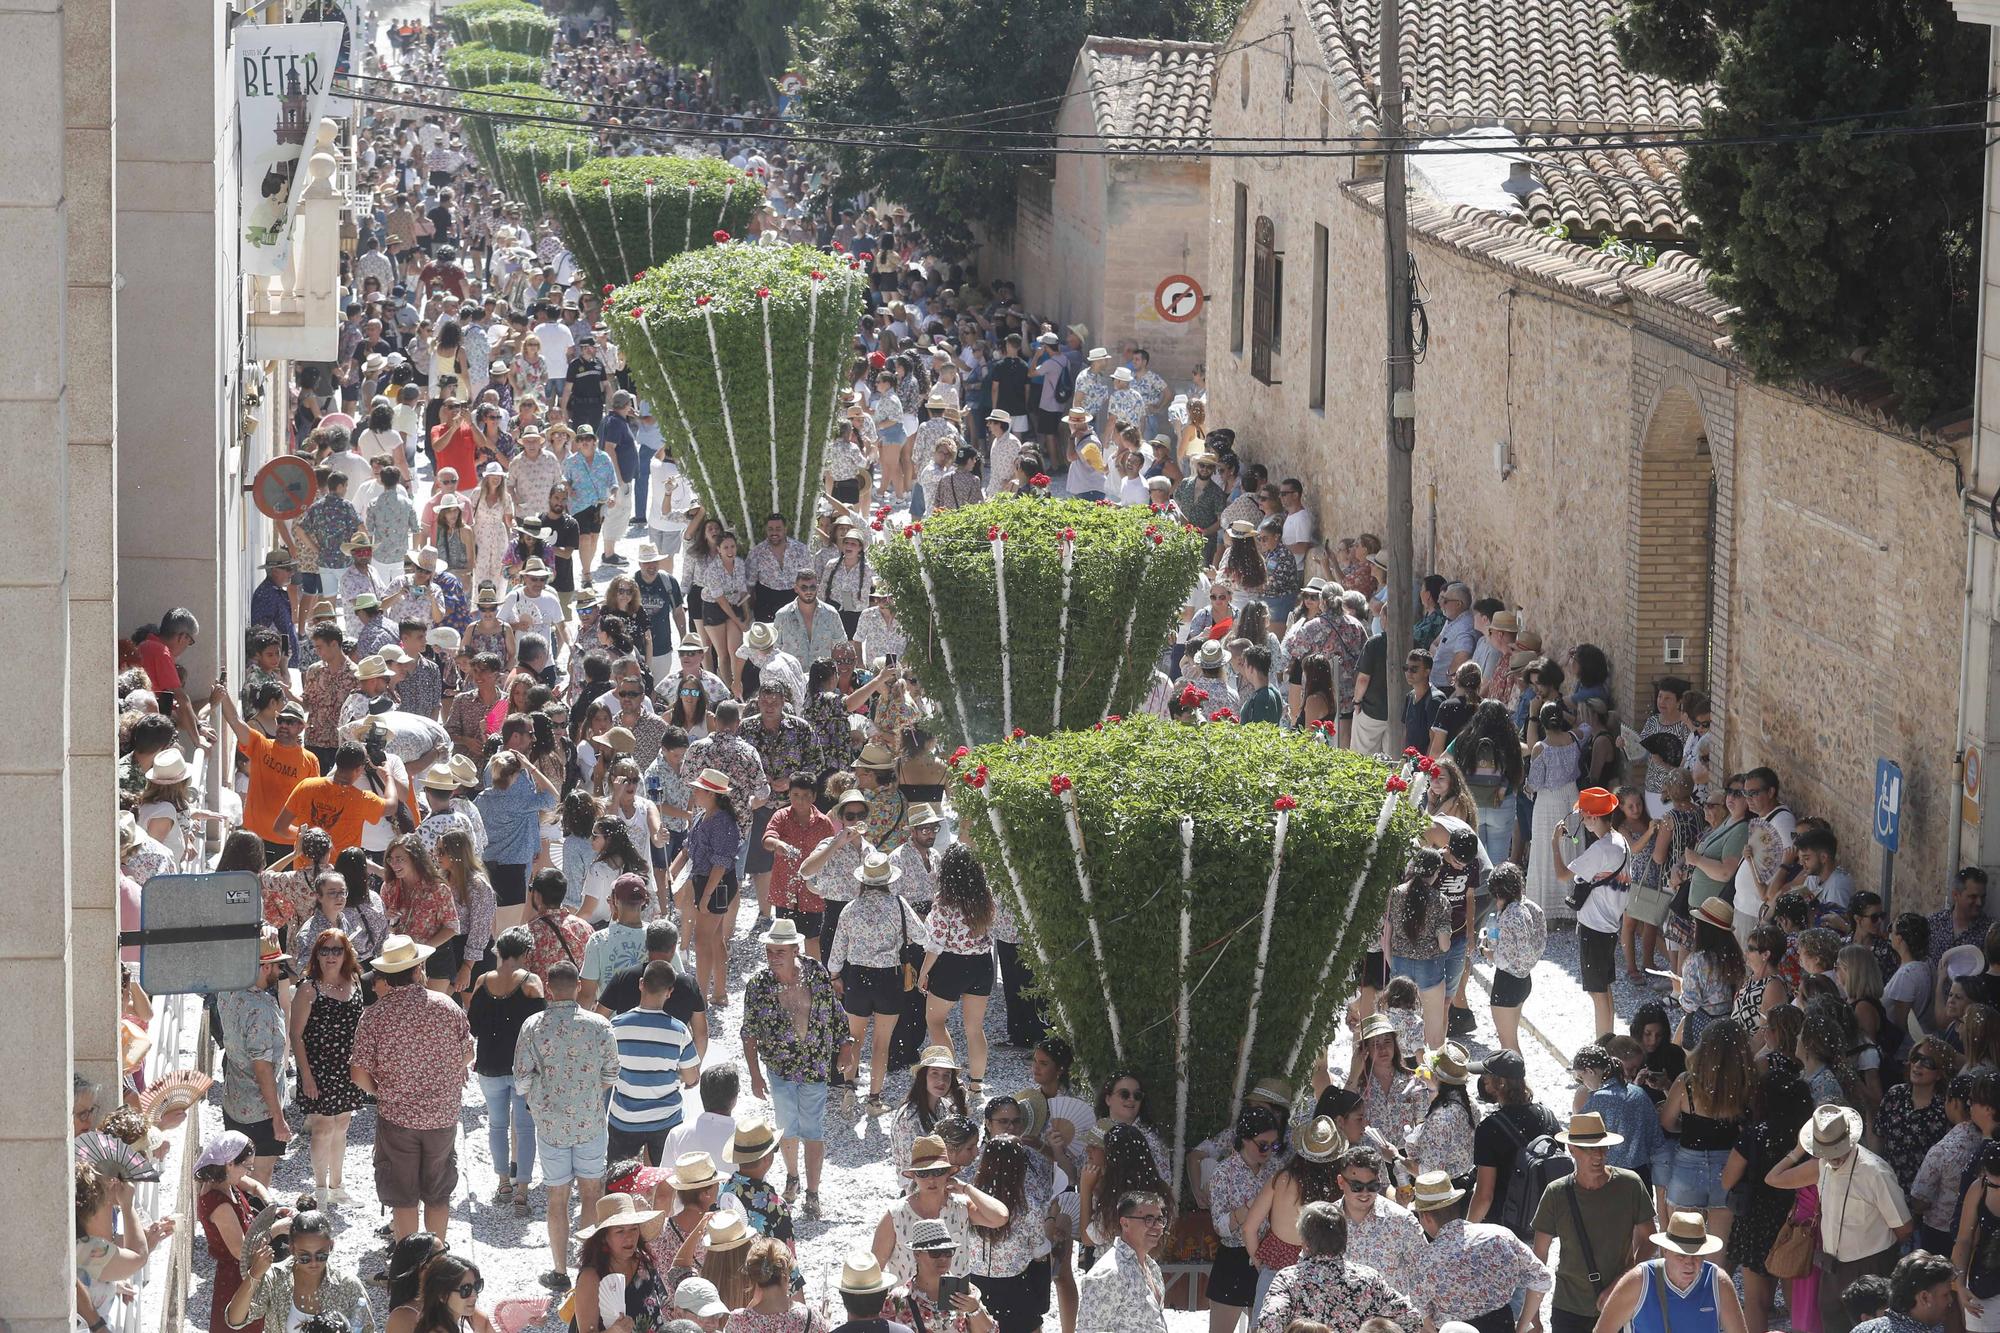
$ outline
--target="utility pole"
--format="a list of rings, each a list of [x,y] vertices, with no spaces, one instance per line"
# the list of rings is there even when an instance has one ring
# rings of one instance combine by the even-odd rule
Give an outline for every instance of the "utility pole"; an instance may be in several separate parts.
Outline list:
[[[1380,0],[1379,93],[1381,132],[1384,140],[1385,294],[1387,317],[1386,394],[1386,552],[1388,565],[1385,625],[1386,661],[1393,672],[1413,644],[1414,588],[1412,457],[1415,442],[1414,359],[1407,224],[1406,159],[1403,151],[1404,99],[1400,52],[1400,0]]]

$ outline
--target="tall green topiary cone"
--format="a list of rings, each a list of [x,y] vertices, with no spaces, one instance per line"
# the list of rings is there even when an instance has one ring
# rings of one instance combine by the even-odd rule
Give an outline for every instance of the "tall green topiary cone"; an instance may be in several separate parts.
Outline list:
[[[454,99],[475,158],[490,175],[500,176],[497,143],[500,136],[517,125],[538,123],[510,117],[555,118],[582,122],[585,111],[575,103],[556,97],[550,90],[538,84],[509,82],[482,86],[476,90],[458,93]]]
[[[805,246],[771,247],[732,243],[694,250],[648,270],[642,279],[606,294],[606,319],[642,395],[655,412],[666,444],[674,447],[712,514],[743,535],[746,550],[769,512],[785,513],[797,533],[811,523],[827,439],[831,436],[866,277],[835,257]]]
[[[556,28],[555,22],[538,10],[521,8],[500,8],[474,17],[466,23],[469,41],[485,43],[500,50],[547,57],[552,49]]]
[[[941,710],[946,731],[971,744],[1000,739],[1018,728],[1035,735],[1093,725],[1108,715],[1133,713],[1151,685],[1151,662],[1165,646],[1183,601],[1199,575],[1203,542],[1182,524],[1144,508],[1015,495],[926,517],[912,539],[891,540],[876,553],[878,577],[889,589],[898,619],[910,632],[905,657]],[[1070,549],[1067,581],[1063,569],[1066,545]]]
[[[524,10],[538,14],[540,10],[526,0],[462,0],[462,2],[444,11],[443,20],[454,41],[462,44],[472,41],[471,24],[476,20],[495,13]]]
[[[503,83],[540,84],[546,63],[541,57],[499,50],[481,42],[454,47],[445,57],[446,78],[454,88],[468,90]]]
[[[537,218],[550,211],[543,178],[567,171],[590,156],[595,147],[587,131],[542,124],[524,124],[505,129],[503,123],[496,142],[498,179],[507,197],[526,204]]]
[[[985,745],[955,760],[953,794],[961,836],[971,838],[993,889],[1012,907],[1030,951],[1038,988],[1093,1081],[1117,1067],[1137,1070],[1149,1091],[1151,1118],[1179,1160],[1187,1147],[1233,1119],[1242,1094],[1261,1075],[1303,1080],[1332,1031],[1422,818],[1414,807],[1384,789],[1392,770],[1305,733],[1225,722],[1183,727],[1147,715],[1087,730]]]
[[[642,157],[630,158],[595,157],[550,180],[545,187],[561,235],[595,287],[617,286],[633,281],[635,276],[687,250],[710,247],[715,231],[743,235],[763,195],[740,170],[717,158]]]

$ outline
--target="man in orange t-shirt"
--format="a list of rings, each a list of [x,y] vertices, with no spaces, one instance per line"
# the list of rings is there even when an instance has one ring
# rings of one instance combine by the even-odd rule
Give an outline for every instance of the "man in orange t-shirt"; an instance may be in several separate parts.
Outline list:
[[[333,776],[307,778],[296,785],[279,813],[274,830],[278,839],[296,841],[301,828],[318,827],[328,835],[334,853],[359,845],[363,827],[382,818],[396,802],[353,785],[368,762],[365,750],[354,742],[343,742],[336,751]],[[390,779],[379,770],[374,770],[387,789]]]
[[[259,836],[265,843],[267,865],[292,851],[289,838],[277,833],[278,818],[300,782],[320,777],[319,760],[301,744],[306,721],[304,708],[294,702],[286,702],[277,714],[276,737],[266,736],[243,721],[228,687],[218,684],[211,696],[211,703],[218,709],[234,735],[249,768],[249,789],[244,799],[243,827]]]

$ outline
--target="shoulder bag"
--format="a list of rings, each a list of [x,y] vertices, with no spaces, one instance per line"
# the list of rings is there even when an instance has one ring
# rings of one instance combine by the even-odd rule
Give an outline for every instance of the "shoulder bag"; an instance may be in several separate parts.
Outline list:
[[[1588,1229],[1584,1221],[1576,1195],[1577,1186],[1573,1176],[1564,1188],[1578,1244],[1583,1256],[1587,1278],[1594,1296],[1602,1298],[1606,1285],[1594,1255]]]

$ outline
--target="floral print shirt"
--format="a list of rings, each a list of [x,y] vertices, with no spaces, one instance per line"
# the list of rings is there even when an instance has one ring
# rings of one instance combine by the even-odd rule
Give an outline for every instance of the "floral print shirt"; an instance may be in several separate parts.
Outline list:
[[[340,548],[362,526],[361,517],[348,498],[328,492],[315,500],[298,522],[300,527],[318,550],[319,568],[345,570],[350,564],[349,556]]]
[[[792,592],[797,576],[812,569],[811,553],[801,541],[787,537],[782,547],[774,549],[768,541],[759,542],[748,554],[749,578],[756,585],[773,591]]]
[[[1959,1185],[1984,1140],[1977,1125],[1969,1119],[1953,1127],[1927,1152],[1908,1192],[1910,1204],[1921,1207],[1923,1224],[1936,1230],[1955,1231],[1960,1204]]]
[[[294,1307],[294,1273],[292,1261],[288,1259],[273,1265],[258,1282],[243,1323],[229,1325],[233,1328],[244,1328],[259,1323],[272,1330],[287,1330]],[[366,1291],[358,1278],[329,1265],[321,1277],[321,1286],[317,1302],[324,1311],[343,1314],[352,1333],[373,1333],[375,1326]]]
[[[458,906],[451,886],[441,881],[409,883],[384,881],[383,893],[388,916],[393,929],[421,943],[426,943],[448,926],[455,927],[458,919]]]
[[[1469,1321],[1509,1304],[1517,1288],[1546,1293],[1553,1289],[1554,1274],[1511,1230],[1497,1225],[1467,1223],[1459,1218],[1441,1227],[1425,1259],[1412,1276],[1409,1294],[1422,1315],[1435,1326],[1450,1320]]]
[[[1407,1294],[1411,1291],[1418,1271],[1428,1262],[1429,1241],[1414,1213],[1384,1195],[1373,1195],[1373,1209],[1360,1223],[1348,1216],[1348,1245],[1343,1255],[1352,1263],[1366,1265],[1380,1273],[1394,1289]]]
[[[337,729],[344,704],[356,685],[352,664],[342,659],[337,667],[330,667],[323,661],[314,661],[301,674],[301,695],[309,717],[302,741],[308,747],[331,748],[338,743]]]
[[[591,926],[580,916],[564,911],[557,915],[539,915],[530,919],[526,924],[534,940],[527,964],[529,970],[546,983],[549,969],[557,962],[567,961],[581,968],[586,947],[592,934]]]
[[[757,1053],[771,1077],[795,1083],[824,1083],[847,1032],[845,1017],[833,990],[831,974],[824,964],[809,958],[801,958],[802,980],[808,995],[807,1017],[801,1032],[784,1008],[782,986],[766,966],[749,979],[744,994],[744,1032],[757,1043]]]
[[[768,779],[759,751],[739,734],[713,732],[688,747],[681,764],[681,776],[690,783],[697,780],[705,768],[716,768],[728,777],[740,829],[747,834],[753,814],[752,801],[768,792]]]
[[[878,849],[871,839],[863,837],[850,844],[836,847],[808,880],[820,897],[826,901],[851,902],[858,896],[859,886],[853,876],[866,857]]]
[[[1341,1257],[1303,1257],[1293,1266],[1280,1272],[1270,1286],[1254,1333],[1281,1333],[1296,1320],[1316,1321],[1340,1330],[1357,1329],[1370,1318],[1385,1318],[1409,1328],[1416,1324],[1414,1306],[1375,1270]]]
[[[823,911],[824,901],[809,881],[797,872],[805,856],[836,831],[831,818],[814,808],[801,819],[788,805],[774,814],[767,827],[767,836],[776,836],[784,846],[774,857],[771,878],[772,906],[805,912]]]
[[[257,1061],[270,1063],[281,1105],[286,1093],[285,1063],[288,1044],[285,1021],[275,997],[268,991],[252,988],[221,992],[216,998],[224,1045],[222,1104],[225,1113],[242,1124],[268,1120],[272,1114],[256,1080],[254,1066]]]
[[[1422,1172],[1440,1170],[1455,1178],[1473,1171],[1474,1124],[1466,1108],[1456,1103],[1447,1103],[1430,1109],[1421,1123],[1406,1134],[1408,1152],[1416,1159]]]
[[[937,885],[937,870],[941,853],[935,846],[925,851],[912,842],[905,842],[890,853],[891,864],[901,869],[902,873],[896,884],[896,892],[908,901],[921,906],[930,904],[935,897]],[[986,947],[950,947],[940,944],[939,949],[952,952],[977,954],[988,952]],[[937,918],[933,915],[930,919],[934,937],[937,932]],[[962,927],[963,917],[957,919]]]
[[[940,903],[935,906],[927,919],[927,927],[931,935],[931,947],[939,952],[978,956],[990,953],[992,945],[990,935],[972,933],[963,914],[950,904]],[[900,856],[907,847],[895,854]]]
[[[1231,1215],[1253,1202],[1258,1193],[1283,1165],[1283,1159],[1275,1152],[1267,1155],[1264,1165],[1253,1173],[1239,1152],[1230,1152],[1216,1167],[1209,1185],[1209,1210],[1216,1231],[1223,1244],[1238,1248],[1246,1248]]]
[[[1715,1017],[1726,1016],[1730,1011],[1736,993],[1719,972],[1713,959],[1708,954],[1692,953],[1683,968],[1680,1002],[1682,1009],[1689,1014],[1702,1010]]]
[[[1913,1105],[1910,1084],[1898,1083],[1885,1092],[1877,1114],[1876,1128],[1881,1140],[1881,1153],[1895,1171],[1899,1184],[1907,1195],[1911,1193],[1918,1173],[1930,1149],[1941,1141],[1950,1127],[1944,1110],[1945,1098],[1941,1089],[1935,1090],[1931,1103],[1920,1110]]]
[[[378,551],[384,556],[400,559],[407,553],[420,526],[415,508],[404,491],[399,487],[383,490],[369,506],[367,514],[367,530],[376,541]]]
[[[767,731],[761,717],[745,720],[740,735],[757,753],[761,761],[762,771],[767,778],[783,776],[802,771],[814,771],[817,751],[812,726],[796,714],[788,711],[782,714],[776,731]]]
[[[1528,976],[1544,951],[1546,943],[1546,921],[1539,905],[1524,898],[1508,905],[1497,916],[1498,936],[1493,953],[1494,963],[1497,969],[1516,976]]]
[[[1410,1129],[1422,1120],[1429,1098],[1428,1085],[1413,1076],[1398,1076],[1388,1087],[1373,1078],[1364,1078],[1361,1090],[1367,1124],[1393,1143],[1401,1143]]]
[[[447,997],[418,983],[393,989],[362,1013],[354,1040],[351,1063],[371,1073],[380,1116],[405,1129],[428,1130],[457,1127],[467,1069],[465,1054],[471,1034],[466,1014]]]
[[[527,1018],[517,1040],[514,1073],[517,1089],[529,1105],[540,1140],[555,1146],[571,1147],[590,1142],[606,1131],[606,1093],[617,1081],[619,1065],[615,1035],[609,1020],[570,1001],[551,1001],[546,1009]]]
[[[1079,1278],[1079,1299],[1076,1326],[1079,1330],[1114,1330],[1118,1333],[1166,1333],[1165,1290],[1161,1268],[1152,1258],[1138,1254],[1122,1238],[1100,1253],[1097,1263]],[[1289,1321],[1289,1317],[1269,1326],[1273,1333],[1281,1333]],[[1338,1325],[1343,1328],[1358,1327],[1358,1322]]]
[[[847,964],[871,968],[887,968],[899,965],[904,940],[926,949],[930,946],[930,936],[925,923],[906,901],[892,893],[867,890],[854,899],[841,914],[827,963],[828,970],[836,974]]]

